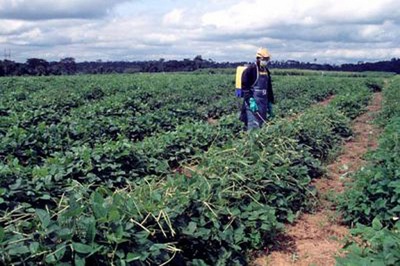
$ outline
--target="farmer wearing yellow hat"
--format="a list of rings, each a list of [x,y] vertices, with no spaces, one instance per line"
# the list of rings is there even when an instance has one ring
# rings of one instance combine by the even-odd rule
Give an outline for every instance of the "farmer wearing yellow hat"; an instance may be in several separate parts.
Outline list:
[[[251,130],[256,128],[260,128],[264,122],[273,117],[273,105],[275,102],[273,92],[270,72],[267,66],[271,56],[269,52],[266,48],[259,48],[256,53],[256,62],[248,66],[243,72],[241,82],[242,80],[242,95],[244,99],[240,118],[245,124],[247,130]]]

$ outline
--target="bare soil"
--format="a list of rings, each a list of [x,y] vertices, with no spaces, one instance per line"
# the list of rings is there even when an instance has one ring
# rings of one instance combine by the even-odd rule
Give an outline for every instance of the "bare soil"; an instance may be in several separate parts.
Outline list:
[[[210,116],[207,120],[208,123],[212,125],[217,125],[218,123],[218,119],[210,118]]]
[[[184,166],[180,166],[176,168],[173,172],[185,175],[186,177],[191,178],[195,172],[200,173],[200,172],[197,165],[186,165]]]
[[[315,104],[318,106],[327,106],[335,97],[335,95],[331,95],[329,96],[324,100]]]
[[[344,190],[344,184],[349,174],[357,170],[365,164],[362,156],[369,150],[374,150],[377,146],[377,138],[380,132],[372,123],[374,117],[381,107],[382,96],[379,92],[374,94],[373,99],[366,112],[358,117],[353,121],[352,128],[354,133],[354,137],[345,143],[341,154],[334,162],[327,166],[327,174],[323,177],[314,181],[313,184],[317,189],[319,197],[319,206],[314,213],[303,214],[294,224],[286,226],[285,232],[277,241],[277,250],[265,251],[256,259],[250,264],[259,266],[264,265],[282,266],[291,265],[307,266],[312,265],[335,265],[335,256],[340,256],[340,250],[343,245],[343,240],[349,233],[347,227],[341,225],[341,219],[337,214],[335,210],[335,206],[328,200],[331,193],[335,194],[340,193]],[[326,100],[328,103],[331,99]]]

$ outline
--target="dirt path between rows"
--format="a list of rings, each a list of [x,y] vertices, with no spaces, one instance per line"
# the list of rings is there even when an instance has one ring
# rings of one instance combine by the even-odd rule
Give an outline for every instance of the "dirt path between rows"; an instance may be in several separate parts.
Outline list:
[[[329,195],[339,193],[344,190],[343,182],[349,174],[359,169],[365,162],[362,158],[366,151],[377,148],[377,140],[380,130],[373,125],[372,120],[381,107],[382,96],[380,92],[373,94],[373,99],[365,113],[356,118],[353,122],[352,127],[355,137],[344,144],[342,152],[334,162],[327,166],[327,174],[323,177],[314,181],[313,184],[317,189],[319,196],[319,207],[314,213],[304,214],[297,220],[295,224],[286,226],[285,234],[278,238],[277,243],[279,250],[272,251],[268,254],[262,255],[253,262],[252,265],[263,266],[269,265],[274,266],[284,266],[289,265],[304,266],[335,265],[335,256],[339,255],[339,251],[343,245],[343,238],[349,235],[348,228],[340,224],[340,217],[335,213],[335,208],[329,200]]]

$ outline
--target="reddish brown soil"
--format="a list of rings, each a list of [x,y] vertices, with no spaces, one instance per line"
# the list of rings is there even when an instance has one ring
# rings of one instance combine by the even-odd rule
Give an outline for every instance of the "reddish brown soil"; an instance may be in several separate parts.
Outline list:
[[[217,119],[209,118],[208,117],[207,122],[212,125],[217,125],[218,124],[218,120]]]
[[[331,186],[335,191],[339,192],[343,191],[343,184],[342,180],[346,178],[350,174],[357,170],[365,164],[362,156],[369,150],[374,150],[377,146],[377,136],[380,134],[379,129],[372,124],[374,117],[381,108],[382,97],[381,93],[375,93],[372,102],[368,107],[368,111],[355,119],[352,127],[354,134],[354,138],[345,143],[342,154],[332,164],[328,165],[328,179],[337,183],[331,184],[327,183],[328,187],[324,187],[323,181],[319,188],[321,193],[327,192]]]
[[[368,107],[368,111],[354,120],[352,127],[355,137],[344,144],[342,154],[332,163],[327,168],[327,175],[314,181],[313,185],[315,185],[319,194],[319,206],[315,213],[304,214],[297,220],[295,224],[287,226],[284,234],[278,240],[278,245],[279,249],[266,254],[262,255],[252,262],[252,265],[271,265],[275,266],[296,265],[304,266],[315,265],[335,265],[335,256],[340,255],[339,251],[343,245],[343,238],[348,235],[348,229],[340,224],[340,217],[335,213],[335,208],[328,199],[330,193],[340,193],[344,190],[343,182],[349,174],[360,168],[366,162],[361,158],[368,150],[376,148],[379,131],[372,123],[374,115],[378,112],[381,107],[381,102],[382,98],[381,93],[375,93],[372,102]]]
[[[331,95],[329,96],[324,100],[320,102],[319,102],[315,105],[320,106],[326,106],[334,99],[335,95]]]
[[[198,170],[197,165],[188,165],[184,166],[181,166],[176,168],[173,172],[185,175],[186,177],[191,178],[194,173],[200,173],[202,172]]]

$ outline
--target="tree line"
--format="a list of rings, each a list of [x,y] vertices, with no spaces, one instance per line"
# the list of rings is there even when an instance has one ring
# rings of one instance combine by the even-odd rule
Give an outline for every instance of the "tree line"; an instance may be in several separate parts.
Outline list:
[[[110,61],[104,62],[100,60],[88,62],[77,62],[74,58],[70,57],[64,58],[58,61],[49,62],[43,59],[37,58],[30,58],[24,63],[20,63],[5,59],[0,61],[0,76],[18,76],[31,75],[35,76],[58,75],[91,74],[124,73],[151,72],[164,72],[193,71],[201,69],[232,68],[248,63],[249,62],[216,62],[211,59],[203,59],[200,54],[192,59],[174,60],[164,60],[164,59],[145,61]],[[380,71],[400,73],[400,58],[394,58],[390,60],[371,63],[358,62],[357,64],[347,64],[337,65],[310,63],[291,60],[283,61],[272,61],[269,67],[274,68],[289,69],[287,68],[331,71],[350,71],[354,72],[365,71]]]

